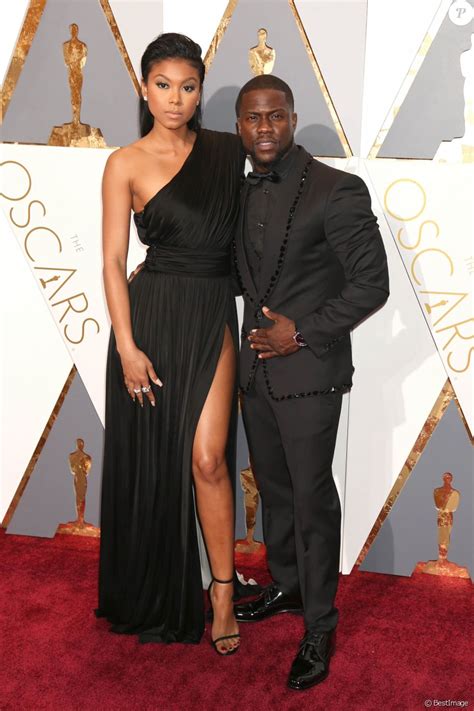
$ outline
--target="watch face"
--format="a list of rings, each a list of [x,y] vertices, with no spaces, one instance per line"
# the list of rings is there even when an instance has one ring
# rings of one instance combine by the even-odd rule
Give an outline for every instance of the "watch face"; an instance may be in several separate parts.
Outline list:
[[[293,337],[298,346],[303,347],[307,345],[301,333],[300,332],[296,332]]]

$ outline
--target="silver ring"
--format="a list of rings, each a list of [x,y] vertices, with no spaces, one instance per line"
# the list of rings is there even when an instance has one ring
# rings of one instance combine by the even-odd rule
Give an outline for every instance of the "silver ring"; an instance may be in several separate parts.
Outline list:
[[[150,386],[144,386],[140,388],[143,393],[147,393],[150,392],[151,388]]]
[[[133,391],[135,394],[139,394],[141,391],[141,390],[139,387],[138,389],[134,388]]]

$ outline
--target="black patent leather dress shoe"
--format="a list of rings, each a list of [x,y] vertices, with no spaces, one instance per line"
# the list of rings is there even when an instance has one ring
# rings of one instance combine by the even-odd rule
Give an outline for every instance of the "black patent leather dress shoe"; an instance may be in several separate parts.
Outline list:
[[[275,583],[264,589],[261,595],[253,601],[243,604],[238,604],[234,606],[234,610],[235,616],[238,622],[243,622],[260,621],[277,614],[288,612],[303,614],[302,604],[301,600],[282,592]]]
[[[330,658],[334,650],[335,635],[334,630],[330,632],[307,632],[301,642],[298,653],[293,662],[288,680],[288,688],[296,690],[305,690],[323,681],[329,675],[329,666]]]

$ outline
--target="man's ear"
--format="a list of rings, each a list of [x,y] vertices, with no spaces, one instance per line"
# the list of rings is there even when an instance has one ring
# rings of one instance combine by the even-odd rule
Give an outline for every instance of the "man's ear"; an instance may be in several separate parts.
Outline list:
[[[296,113],[294,113],[293,112],[291,121],[292,123],[293,128],[295,131],[297,124],[297,118],[298,118]]]
[[[240,120],[241,119],[237,118],[236,125],[235,124],[236,130],[236,134],[240,136],[241,135],[240,126]]]

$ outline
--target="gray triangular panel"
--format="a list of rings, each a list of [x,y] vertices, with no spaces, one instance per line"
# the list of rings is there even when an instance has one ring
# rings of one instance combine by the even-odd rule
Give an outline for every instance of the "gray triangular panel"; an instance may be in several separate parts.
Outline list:
[[[276,50],[276,59],[272,73],[286,81],[293,90],[298,121],[296,140],[314,155],[324,156],[345,157],[344,150],[336,131],[329,111],[297,26],[295,18],[287,0],[240,0],[232,16],[207,75],[204,88],[205,105],[204,114],[204,123],[207,128],[234,132],[235,124],[234,104],[239,90],[253,76],[248,61],[248,50],[256,45],[258,28],[265,28],[268,32],[267,44]]]
[[[317,57],[318,63],[324,77],[328,90],[354,154],[360,155],[366,40],[367,12],[367,0],[321,2],[317,1],[309,2],[296,0],[296,5],[312,48]]]
[[[470,35],[474,30],[474,22],[461,26],[454,24],[447,14],[396,116],[378,153],[379,158],[400,158],[433,159],[442,140],[447,141],[463,136],[465,131],[464,114],[464,78],[461,71],[460,55],[471,47]]]
[[[83,73],[81,121],[101,130],[108,146],[126,145],[138,137],[138,99],[129,74],[98,0],[48,0],[4,119],[3,128],[3,141],[47,144],[53,126],[71,121],[72,115],[67,71],[63,56],[63,43],[70,39],[69,24],[76,23],[79,27],[79,39],[87,45],[88,54]]]
[[[433,499],[433,490],[442,485],[442,475],[447,471],[453,474],[452,486],[461,493],[459,508],[453,515],[454,520],[447,560],[469,569],[471,577],[474,577],[474,530],[473,513],[474,491],[472,471],[472,447],[454,402],[451,403],[434,431],[422,455],[401,492],[361,565],[360,570],[399,575],[411,576],[418,562],[437,559],[437,515]]]
[[[76,438],[84,439],[84,450],[92,457],[92,465],[88,478],[85,517],[88,522],[97,526],[99,522],[99,506],[104,430],[82,381],[77,372],[69,390],[10,524],[6,533],[53,537],[59,524],[76,519],[75,498],[73,479],[69,467],[68,455],[76,449]]]

